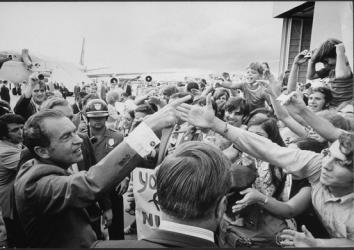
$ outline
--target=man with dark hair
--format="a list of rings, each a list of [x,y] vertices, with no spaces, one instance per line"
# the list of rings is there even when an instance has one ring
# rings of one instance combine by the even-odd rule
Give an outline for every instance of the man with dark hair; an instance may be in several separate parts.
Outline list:
[[[95,246],[101,248],[117,247],[130,248],[136,248],[147,247],[151,248],[162,247],[217,247],[214,241],[214,234],[226,208],[226,194],[230,187],[230,172],[229,174],[230,163],[220,150],[213,146],[206,143],[198,142],[187,142],[178,146],[173,154],[167,156],[159,167],[156,172],[156,183],[158,202],[162,212],[162,219],[159,228],[145,239],[137,241],[108,241],[98,242]]]
[[[75,164],[71,166],[70,170],[74,172],[81,171],[87,171],[89,168],[97,163],[97,160],[95,156],[94,151],[89,138],[86,134],[78,133],[78,135],[83,141],[81,145],[81,149],[83,157],[83,159]],[[86,209],[90,218],[91,224],[98,238],[103,238],[100,225],[100,221],[102,212],[107,211],[111,208],[111,204],[108,197],[103,197],[98,200],[98,203],[94,203],[88,207]],[[74,120],[74,116],[73,111],[68,101],[62,98],[55,97],[51,97],[42,103],[41,110],[56,110],[61,112],[68,118],[72,121]],[[19,166],[20,166],[29,160],[33,158],[33,156],[26,147],[21,153],[21,156]]]
[[[15,181],[15,200],[19,218],[24,228],[30,247],[89,247],[97,238],[91,226],[85,208],[108,192],[130,174],[136,165],[137,161],[149,154],[160,141],[154,134],[163,128],[174,125],[177,119],[176,107],[190,97],[179,100],[165,107],[145,120],[121,143],[99,162],[87,171],[82,171],[71,174],[67,171],[72,165],[83,159],[81,147],[82,140],[76,133],[76,128],[72,122],[59,111],[51,110],[43,110],[30,117],[24,127],[24,143],[35,157],[21,166]]]
[[[7,230],[9,247],[13,247],[15,243],[14,223],[13,204],[13,185],[18,169],[18,164],[20,157],[22,146],[22,129],[25,121],[21,116],[14,114],[6,114],[0,117],[0,208],[2,209],[3,215]]]
[[[47,90],[45,82],[43,80],[39,80],[37,75],[33,74],[29,76],[29,82],[27,85],[23,94],[17,102],[14,108],[14,112],[24,117],[26,120],[40,109],[40,105],[45,101],[46,97],[46,92]]]

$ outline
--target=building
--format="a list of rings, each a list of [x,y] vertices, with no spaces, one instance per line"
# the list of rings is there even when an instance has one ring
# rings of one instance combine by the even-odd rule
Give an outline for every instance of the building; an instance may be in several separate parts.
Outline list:
[[[353,1],[289,1],[287,2],[274,2],[273,9],[273,18],[283,18],[282,36],[279,66],[279,74],[290,68],[295,56],[304,49],[315,49],[324,41],[329,38],[336,38],[342,41],[345,45],[347,58],[353,70]],[[307,65],[302,65],[299,70],[298,77],[300,82],[306,82],[306,77]]]

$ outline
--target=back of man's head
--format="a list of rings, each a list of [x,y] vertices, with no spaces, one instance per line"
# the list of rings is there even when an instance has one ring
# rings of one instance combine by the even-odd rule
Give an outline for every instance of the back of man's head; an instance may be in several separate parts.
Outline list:
[[[218,205],[230,187],[230,177],[229,170],[231,164],[218,148],[202,142],[191,141],[181,144],[172,155],[168,155],[162,163],[156,174],[157,190],[157,194],[162,211],[169,216],[178,220],[183,220],[187,222],[207,220],[214,218]]]

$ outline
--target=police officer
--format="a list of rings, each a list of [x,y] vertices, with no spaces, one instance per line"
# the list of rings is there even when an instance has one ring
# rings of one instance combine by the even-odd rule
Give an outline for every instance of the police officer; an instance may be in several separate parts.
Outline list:
[[[92,99],[87,103],[86,110],[86,115],[88,122],[88,131],[93,147],[97,161],[99,161],[103,158],[116,146],[123,141],[124,136],[117,131],[106,127],[106,123],[108,116],[108,106],[102,99]],[[112,206],[112,215],[106,213],[105,215],[106,225],[108,226],[109,238],[111,240],[119,240],[124,239],[124,225],[123,202],[122,194],[127,190],[129,180],[125,179],[115,190],[112,191],[110,195]]]

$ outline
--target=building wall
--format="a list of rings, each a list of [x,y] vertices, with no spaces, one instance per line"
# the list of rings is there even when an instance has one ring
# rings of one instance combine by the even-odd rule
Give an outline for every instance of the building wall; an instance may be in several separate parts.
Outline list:
[[[285,12],[301,5],[304,3],[306,3],[306,1],[280,1],[278,2],[274,2],[273,5],[273,17],[276,17]]]
[[[353,68],[353,1],[325,1],[323,2],[315,2],[315,7],[313,21],[313,27],[311,41],[311,47],[312,49],[317,47],[324,41],[329,38],[336,38],[343,41],[345,45],[346,50],[346,54],[349,60],[352,70]]]
[[[304,18],[284,18],[283,26],[282,43],[280,62],[279,74],[283,73],[286,69],[290,70],[292,65],[293,61],[297,54],[303,50],[310,48],[311,37],[312,25],[312,19],[310,18],[302,19]],[[306,82],[306,77],[307,65],[301,65],[299,69],[298,76],[298,80],[301,82]]]

